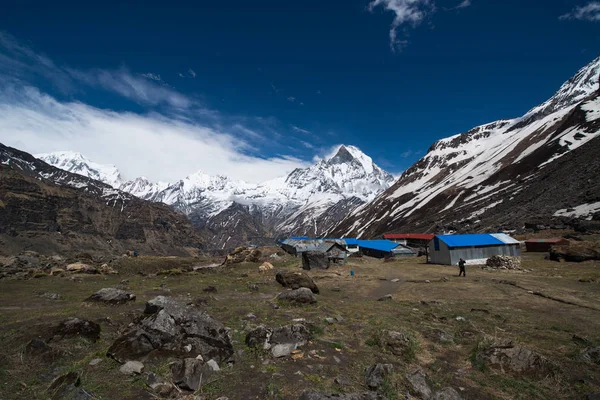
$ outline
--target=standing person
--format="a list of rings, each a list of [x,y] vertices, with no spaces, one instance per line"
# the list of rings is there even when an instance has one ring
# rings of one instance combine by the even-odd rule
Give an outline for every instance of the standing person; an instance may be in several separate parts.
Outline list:
[[[464,259],[462,258],[461,257],[458,263],[459,269],[460,267],[459,278],[462,274],[462,276],[466,277],[466,271],[465,267],[466,263]]]

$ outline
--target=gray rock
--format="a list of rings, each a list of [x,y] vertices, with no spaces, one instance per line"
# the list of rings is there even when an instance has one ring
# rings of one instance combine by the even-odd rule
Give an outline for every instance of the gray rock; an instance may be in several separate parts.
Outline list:
[[[216,372],[220,371],[220,368],[217,362],[213,359],[211,359],[205,364],[209,367],[214,371]]]
[[[249,347],[261,347],[265,349],[269,349],[271,347],[269,343],[270,338],[272,334],[272,330],[267,328],[263,325],[261,325],[247,333],[245,340],[246,345]]]
[[[454,389],[450,387],[445,387],[433,395],[432,400],[462,400],[462,398],[458,392]]]
[[[378,301],[391,301],[393,298],[391,294],[389,294],[384,296],[383,296],[378,299]]]
[[[379,388],[383,382],[385,378],[393,373],[393,366],[390,364],[383,364],[379,363],[367,368],[365,375],[367,385],[371,390],[375,390]]]
[[[250,313],[246,315],[245,319],[248,320],[253,320],[257,319],[256,315],[255,315],[251,313]]]
[[[335,356],[333,356],[334,361],[338,364],[340,364],[341,363],[341,359],[339,357]]]
[[[310,340],[311,336],[310,330],[303,324],[294,324],[292,325],[287,325],[274,329],[272,334],[270,338],[270,343],[275,344],[284,344],[293,343],[299,347],[303,346]]]
[[[406,380],[407,380],[409,385],[410,391],[413,395],[416,395],[424,400],[428,400],[432,397],[433,392],[431,388],[426,375],[422,371],[418,369],[405,375]]]
[[[176,302],[168,297],[160,295],[146,302],[144,312],[146,314],[153,314],[157,313],[168,305]]]
[[[144,366],[141,362],[135,361],[128,361],[120,367],[119,371],[124,374],[127,375],[137,375],[141,374],[144,368]]]
[[[98,291],[90,296],[87,300],[89,301],[106,303],[107,304],[123,304],[129,301],[135,301],[136,297],[134,294],[126,292],[126,291],[114,288],[103,288]]]
[[[214,373],[212,369],[201,361],[193,358],[188,358],[181,360],[181,359],[174,362],[171,367],[174,382],[179,388],[187,390],[195,391],[204,385],[211,382]]]
[[[48,395],[50,396],[51,400],[86,400],[93,399],[92,395],[82,388],[80,386],[81,383],[79,374],[73,372],[69,372],[54,379],[47,390]]]
[[[293,350],[297,349],[297,345],[292,343],[289,343],[285,344],[278,344],[273,346],[271,350],[272,356],[275,358],[280,358],[289,356]]]
[[[582,352],[579,357],[580,360],[585,362],[597,364],[600,364],[600,347],[591,347],[587,348],[583,351]]]
[[[347,376],[343,375],[341,376],[339,376],[334,379],[334,383],[340,386],[348,386],[352,385],[352,382]]]
[[[392,279],[391,282],[396,283],[397,283],[401,280],[397,278],[396,279]]]
[[[382,340],[385,347],[388,347],[393,354],[399,356],[404,355],[410,347],[410,340],[408,336],[403,333],[392,331],[384,331]]]
[[[51,340],[61,339],[67,337],[85,337],[93,341],[99,340],[101,330],[100,325],[94,322],[77,318],[70,318],[63,321],[51,331]]]
[[[328,317],[324,319],[328,324],[334,324],[336,322],[334,318]]]
[[[99,364],[103,361],[101,358],[96,358],[92,360],[89,363],[90,366],[95,366]]]
[[[58,300],[61,298],[60,294],[54,293],[44,293],[40,295],[41,298],[45,298],[51,300]]]
[[[558,366],[544,357],[524,347],[517,345],[510,340],[497,340],[478,354],[475,358],[480,362],[484,363],[491,368],[514,374],[520,376],[525,376],[542,379],[546,377],[555,375],[559,370]]]
[[[310,390],[302,393],[298,400],[359,400],[385,400],[385,397],[377,393],[373,392],[354,393],[340,394],[327,394]]]
[[[193,306],[187,306],[171,300],[164,304],[164,308],[158,312],[147,316],[133,325],[132,329],[114,341],[106,354],[120,362],[139,359],[155,351],[166,351],[184,356],[188,353],[189,345],[196,354],[200,354],[205,359],[214,359],[220,363],[229,361],[234,353],[233,347],[226,328],[219,322],[206,313]]]
[[[146,385],[156,392],[158,395],[162,396],[167,397],[173,392],[174,388],[171,384],[167,382],[159,376],[154,373],[148,373],[146,380]]]
[[[288,287],[292,289],[306,288],[310,289],[313,293],[317,294],[319,293],[319,289],[310,276],[303,272],[297,271],[292,272],[286,271],[279,271],[276,275],[276,281],[284,287]]]
[[[311,290],[307,288],[299,288],[299,289],[288,291],[283,292],[278,295],[277,299],[282,301],[286,301],[303,304],[312,304],[317,302],[317,299]]]

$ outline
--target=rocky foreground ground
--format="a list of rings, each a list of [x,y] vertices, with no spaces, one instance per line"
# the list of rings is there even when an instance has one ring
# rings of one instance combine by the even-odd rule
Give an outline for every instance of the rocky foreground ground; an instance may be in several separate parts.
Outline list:
[[[467,268],[467,278],[458,277],[456,268],[424,264],[423,257],[386,262],[365,257],[324,271],[301,271],[298,259],[271,251],[240,251],[226,260],[183,258],[64,259],[57,257],[30,272],[13,259],[0,282],[0,399],[302,399],[306,400],[339,399],[595,399],[600,398],[600,268],[597,261],[570,263],[545,260],[541,254],[526,254],[518,268]],[[44,258],[28,252],[30,262]]]

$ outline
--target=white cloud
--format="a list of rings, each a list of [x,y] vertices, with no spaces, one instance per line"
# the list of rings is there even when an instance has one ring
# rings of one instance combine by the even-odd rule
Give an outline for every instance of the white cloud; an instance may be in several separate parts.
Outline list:
[[[310,134],[311,132],[309,131],[296,126],[292,125],[292,130],[293,130],[300,133],[306,134]]]
[[[463,0],[462,2],[453,8],[454,9],[461,9],[466,8],[472,5],[471,0]]]
[[[580,20],[596,22],[600,21],[600,2],[592,1],[583,6],[579,6],[575,7],[572,11],[559,17],[559,19],[564,20]]]
[[[309,149],[314,149],[315,147],[315,146],[308,142],[300,140],[300,143],[305,147]]]
[[[292,96],[290,96],[286,99],[290,102],[295,102],[296,98]]]
[[[96,162],[116,165],[127,180],[143,175],[154,181],[176,181],[198,170],[211,174],[220,174],[251,182],[258,182],[284,175],[296,168],[307,167],[307,162],[287,156],[264,158],[247,155],[249,146],[246,141],[231,133],[219,132],[207,127],[159,114],[143,115],[99,109],[77,102],[61,102],[31,86],[22,87],[4,83],[0,88],[0,142],[34,154],[63,150],[80,152]]]
[[[145,74],[141,74],[141,76],[155,81],[162,82],[160,75],[152,73],[147,73]]]
[[[188,72],[193,79],[194,77],[195,79],[196,75],[195,71],[190,68],[189,68]]]
[[[391,51],[401,51],[408,43],[405,33],[404,38],[399,37],[400,28],[406,25],[410,25],[414,27],[418,26],[426,17],[430,13],[435,11],[435,7],[432,0],[374,0],[369,3],[368,8],[371,11],[380,6],[388,11],[392,11],[395,15],[389,32]]]

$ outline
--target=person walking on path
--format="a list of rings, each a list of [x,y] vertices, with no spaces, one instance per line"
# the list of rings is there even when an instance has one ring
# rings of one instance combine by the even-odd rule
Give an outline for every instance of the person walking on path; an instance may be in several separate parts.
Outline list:
[[[461,258],[458,263],[459,269],[460,267],[459,278],[462,274],[462,276],[466,277],[466,268],[465,270],[466,261],[462,258]]]

